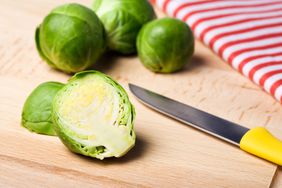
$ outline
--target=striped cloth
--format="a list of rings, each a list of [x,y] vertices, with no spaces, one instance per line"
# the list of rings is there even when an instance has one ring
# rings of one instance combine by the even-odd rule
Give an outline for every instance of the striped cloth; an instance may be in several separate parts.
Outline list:
[[[193,31],[195,36],[211,49],[224,60],[230,64],[234,68],[260,86],[282,103],[282,0],[152,0],[151,2],[170,16],[178,18],[189,24]]]

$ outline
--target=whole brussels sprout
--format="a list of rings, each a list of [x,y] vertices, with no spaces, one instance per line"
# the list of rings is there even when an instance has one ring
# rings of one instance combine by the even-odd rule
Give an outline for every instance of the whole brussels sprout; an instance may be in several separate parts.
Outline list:
[[[125,54],[136,53],[136,39],[137,35],[143,24],[144,24],[156,17],[153,8],[147,0],[94,0],[92,8],[97,14],[101,20],[104,25],[106,31],[107,37],[107,44],[109,49]]]
[[[78,4],[66,4],[53,9],[45,18],[43,22],[36,30],[35,36],[37,49],[41,57],[51,66],[68,73],[77,72],[85,69],[94,64],[104,51],[106,46],[104,29],[102,24],[94,12],[88,8]]]
[[[190,59],[194,52],[194,38],[192,32],[188,26],[183,22],[177,19],[169,18],[164,18],[162,19],[155,20],[147,24],[143,27],[138,35],[137,42],[137,51],[143,65],[147,68],[154,72],[169,73],[174,72],[182,68]]]
[[[46,82],[41,84],[36,88],[34,89],[25,102],[22,112],[22,125],[26,128],[33,132],[35,132],[41,134],[52,135],[56,135],[56,134],[53,128],[52,115],[51,117],[52,106],[52,102],[54,97],[57,93],[64,85],[64,84],[57,82]]]
[[[92,157],[97,158],[102,160],[106,157],[121,157],[135,145],[135,134],[133,128],[133,123],[135,115],[135,111],[133,106],[130,102],[127,94],[123,88],[116,82],[106,75],[96,71],[85,71],[75,74],[70,80],[57,94],[53,102],[53,113],[52,115],[55,126],[54,126],[57,134],[63,143],[73,152]]]

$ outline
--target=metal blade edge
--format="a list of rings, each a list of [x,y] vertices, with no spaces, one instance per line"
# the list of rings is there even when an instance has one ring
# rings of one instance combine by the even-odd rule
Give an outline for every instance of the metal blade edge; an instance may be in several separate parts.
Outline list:
[[[141,102],[147,106],[159,112],[179,121],[190,126],[212,135],[230,143],[239,146],[240,141],[243,136],[249,129],[229,121],[200,110],[185,104],[179,102],[156,93],[140,87],[133,84],[128,84],[131,91],[139,100]]]

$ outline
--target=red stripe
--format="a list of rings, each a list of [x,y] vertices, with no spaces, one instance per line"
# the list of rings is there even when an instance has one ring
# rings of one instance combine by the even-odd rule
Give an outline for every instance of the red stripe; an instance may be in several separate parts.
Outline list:
[[[282,0],[281,2],[275,2],[260,4],[244,5],[235,5],[220,7],[218,7],[203,9],[195,11],[193,11],[189,13],[186,14],[183,19],[186,20],[187,20],[187,18],[195,14],[199,13],[215,11],[220,10],[228,9],[232,9],[241,8],[239,9],[258,7],[272,5],[278,4],[282,4]]]
[[[165,1],[162,6],[162,9],[165,13],[167,11],[167,7],[169,2],[171,1],[169,0],[165,0]]]
[[[230,26],[242,23],[244,23],[252,21],[261,20],[265,20],[269,19],[282,17],[282,15],[277,15],[275,16],[270,16],[255,18],[251,18],[239,20],[227,23],[215,25],[209,27],[202,31],[199,38],[201,39],[199,40],[204,40],[204,38],[206,34],[207,33],[212,30],[223,27]]]
[[[257,65],[251,69],[248,75],[251,80],[253,80],[254,74],[259,70],[265,67],[273,65],[278,65],[280,64],[281,66],[282,62],[267,62],[265,63],[264,63]],[[259,83],[260,83],[261,86],[263,86],[265,80],[260,79]]]
[[[273,9],[262,11],[245,12],[230,13],[226,14],[219,15],[213,16],[202,18],[195,22],[191,27],[192,31],[193,29],[194,31],[196,26],[205,21],[212,20],[220,18],[226,18],[232,16],[240,15],[257,14],[266,13],[271,12],[278,11],[282,10],[282,8],[275,8],[277,9]],[[188,18],[187,19],[183,19],[184,22],[186,22]]]
[[[259,84],[262,86],[264,86],[265,82],[269,77],[274,75],[275,74],[271,73],[273,74],[267,77],[264,77],[264,75],[261,79],[260,77]],[[282,62],[278,63],[278,62],[275,64],[272,65],[277,65],[282,64]],[[276,72],[274,73],[276,74],[280,73],[279,72],[279,69],[278,72],[276,71],[277,72],[273,71],[270,72]],[[280,70],[281,74],[282,72],[282,70]]]
[[[250,62],[257,59],[267,57],[273,57],[282,55],[282,52],[277,52],[279,53],[271,53],[259,55],[249,57],[245,59],[240,63],[238,68],[239,72],[241,72],[242,74],[243,68],[244,66]]]
[[[217,35],[213,37],[209,43],[209,46],[213,49],[215,42],[221,38],[226,37],[224,36],[229,36],[231,35],[244,33],[252,31],[261,29],[274,27],[278,26],[282,26],[282,22],[278,22],[280,23],[275,23],[262,25],[258,26],[245,29],[238,30],[222,33]]]
[[[224,50],[229,47],[237,44],[246,43],[250,42],[255,41],[266,39],[270,39],[272,38],[281,36],[282,38],[282,33],[274,33],[270,34],[266,34],[250,38],[249,38],[238,40],[233,41],[226,43],[220,47],[218,52],[219,56],[221,56],[222,57]]]
[[[277,70],[269,72],[263,75],[260,79],[260,85],[263,86],[264,86],[265,81],[272,76],[277,74],[282,73],[282,69],[278,70]],[[282,85],[282,81],[281,79],[277,81],[272,84],[270,90],[270,94],[274,96],[275,93],[277,88]],[[280,102],[282,102],[282,97],[281,95]]]
[[[229,63],[232,63],[233,59],[239,55],[243,53],[252,51],[259,50],[268,49],[280,46],[282,46],[282,43],[275,43],[273,44],[263,46],[255,47],[254,47],[242,49],[232,53],[229,57],[228,60]]]
[[[274,95],[277,88],[282,85],[282,79],[281,79],[277,81],[271,86],[270,91],[271,94]]]
[[[266,80],[272,76],[277,74],[282,73],[282,69],[280,69],[278,70],[272,71],[265,74],[264,74],[260,80],[264,80],[263,81],[259,81],[265,83]],[[282,79],[281,79],[277,81],[272,84],[270,90],[270,95],[271,93],[274,97],[276,91],[278,87],[282,85]],[[282,97],[281,95],[280,102],[282,102]]]
[[[154,4],[156,3],[156,0],[150,0],[151,3]]]
[[[185,15],[183,19],[185,22],[191,16],[197,14],[201,15],[200,13],[204,12],[208,12],[226,9],[250,8],[250,10],[255,10],[251,7],[258,7],[272,5],[277,4],[281,4],[282,1],[274,2],[263,3],[263,2],[254,2],[257,3],[262,3],[264,4],[244,5],[237,5],[221,7],[211,8],[204,9],[190,12]],[[237,44],[242,44],[246,43],[265,39],[269,39],[282,36],[282,32],[277,33],[270,33],[266,34],[245,39],[241,39],[236,41],[232,41],[225,44],[219,48],[219,54],[221,57],[223,53],[227,48]],[[282,15],[276,15],[274,16],[267,16],[259,18],[245,18],[240,20],[234,21],[228,23],[211,26],[206,29],[200,33],[200,39],[204,40],[205,35],[210,31],[218,28],[231,26],[242,23],[247,23],[252,21],[261,20],[265,20],[274,18],[278,18],[282,17]],[[243,29],[229,32],[221,33],[212,38],[209,44],[212,49],[216,41],[226,36],[234,35],[246,32],[254,31],[260,29],[279,26],[282,26],[282,19],[281,22],[272,24],[267,24],[260,26],[256,26],[253,28]],[[246,12],[241,11],[236,13],[231,13],[223,15],[212,16],[200,19],[195,22],[192,26],[192,30],[195,30],[197,26],[201,23],[206,21],[220,18],[224,18],[228,19],[228,17],[239,15],[262,14],[262,13],[278,11],[282,10],[282,8],[272,8],[274,9],[262,11]],[[282,41],[281,43],[277,43],[263,46],[247,48],[238,50],[232,53],[228,58],[228,62],[230,63],[239,55],[243,53],[258,50],[273,48],[281,46],[282,48]],[[244,66],[248,63],[254,60],[265,57],[270,57],[275,56],[282,55],[282,52],[276,52],[278,53],[273,53],[257,55],[244,59],[239,65],[238,69],[241,73]],[[265,62],[252,68],[249,73],[250,78],[253,79],[254,74],[259,70],[264,67],[275,65],[282,65],[282,61],[277,62],[273,61],[271,62]],[[207,0],[205,1],[201,1],[189,3],[185,3],[176,8],[173,13],[173,16],[176,16],[183,8],[197,4],[202,4],[220,1],[221,0]],[[278,73],[282,73],[282,69],[277,70],[269,72],[265,74],[260,78],[259,83],[262,86],[264,86],[266,80],[270,77]],[[270,92],[273,96],[278,87],[282,85],[282,78],[273,84],[270,89]],[[171,0],[165,0],[161,7],[167,13],[168,6]],[[151,0],[152,3],[156,3],[156,0]],[[282,95],[279,99],[282,104]],[[275,39],[272,40],[275,42]]]
[[[182,4],[178,7],[177,7],[173,13],[173,16],[176,17],[179,11],[184,8],[190,6],[209,3],[211,2],[215,2],[219,0],[206,0],[204,1],[192,2],[188,3],[184,3]]]

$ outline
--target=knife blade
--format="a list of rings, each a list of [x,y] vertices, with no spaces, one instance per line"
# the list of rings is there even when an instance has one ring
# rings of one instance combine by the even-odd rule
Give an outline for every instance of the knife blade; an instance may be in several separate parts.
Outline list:
[[[257,127],[250,129],[208,113],[164,96],[140,87],[133,84],[129,84],[129,89],[137,98],[141,102],[147,106],[163,114],[179,121],[185,124],[200,130],[228,142],[240,147],[243,150],[247,152],[262,158],[279,165],[282,165],[282,142],[274,137],[274,136],[263,127]]]

